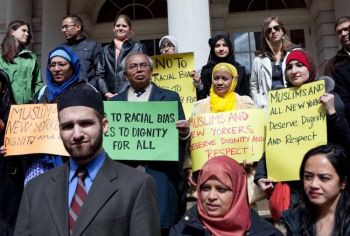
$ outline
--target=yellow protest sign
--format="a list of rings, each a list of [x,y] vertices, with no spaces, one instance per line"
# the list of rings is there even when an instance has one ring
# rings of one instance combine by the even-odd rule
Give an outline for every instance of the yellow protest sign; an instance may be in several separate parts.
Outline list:
[[[4,144],[7,150],[6,156],[41,153],[59,155],[69,156],[63,145],[59,132],[59,126],[57,114],[57,108],[56,104],[28,104],[24,105],[12,105],[10,111],[5,133]]]
[[[186,53],[166,55],[158,55],[151,57],[154,63],[152,81],[162,88],[168,89],[177,92],[179,95],[185,112],[186,118],[190,117],[193,108],[193,104],[196,100],[196,91],[193,82],[192,78],[190,75],[194,68],[194,56],[193,52],[189,52],[191,53]]]
[[[192,164],[192,170],[195,171],[200,169],[206,161],[213,157],[220,156],[228,156],[240,162],[244,160],[251,161],[256,161],[260,159],[264,151],[264,125],[266,121],[266,117],[265,112],[261,109],[246,109],[232,112],[212,113],[207,113],[191,117],[190,119],[191,129],[191,136],[190,149]]]
[[[269,116],[266,133],[266,157],[268,178],[275,181],[290,181],[299,179],[299,168],[304,155],[308,150],[319,145],[327,143],[326,122],[326,114],[323,106],[319,101],[320,96],[324,95],[325,89],[324,80],[306,84],[299,87],[283,89],[269,92],[268,108]]]

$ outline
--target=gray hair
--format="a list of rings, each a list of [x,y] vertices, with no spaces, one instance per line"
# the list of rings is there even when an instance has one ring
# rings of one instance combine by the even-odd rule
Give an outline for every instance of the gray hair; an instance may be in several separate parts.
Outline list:
[[[127,67],[126,63],[129,58],[130,57],[134,55],[142,55],[146,57],[151,68],[153,69],[154,62],[153,61],[147,54],[140,52],[132,52],[126,56],[122,61],[121,63],[122,67],[122,68],[125,74],[126,65]]]

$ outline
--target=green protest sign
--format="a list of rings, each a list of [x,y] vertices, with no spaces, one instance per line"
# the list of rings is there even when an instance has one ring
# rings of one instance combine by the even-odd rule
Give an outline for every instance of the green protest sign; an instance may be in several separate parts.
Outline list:
[[[103,139],[103,147],[112,159],[117,160],[146,160],[169,161],[178,161],[178,132],[176,128],[176,123],[178,120],[178,106],[177,102],[128,102],[104,101],[104,107],[106,116],[109,122],[109,127]]]

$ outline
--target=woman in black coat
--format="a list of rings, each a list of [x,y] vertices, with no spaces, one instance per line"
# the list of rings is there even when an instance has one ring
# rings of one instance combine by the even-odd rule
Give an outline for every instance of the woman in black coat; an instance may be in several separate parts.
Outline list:
[[[211,86],[212,74],[213,69],[216,64],[223,62],[229,63],[233,65],[237,69],[238,73],[238,82],[236,87],[235,92],[242,96],[243,95],[249,95],[249,86],[250,82],[246,72],[246,68],[235,61],[235,57],[233,51],[233,46],[230,40],[227,36],[221,34],[214,37],[209,40],[210,49],[210,53],[208,63],[204,66],[202,68],[200,76],[196,72],[192,73],[192,77],[193,77],[196,88],[197,96],[197,100],[203,99],[209,96]]]

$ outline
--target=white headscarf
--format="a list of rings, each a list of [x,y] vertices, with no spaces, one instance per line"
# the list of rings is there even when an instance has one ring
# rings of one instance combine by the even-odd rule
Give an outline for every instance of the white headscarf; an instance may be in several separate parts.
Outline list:
[[[178,53],[178,44],[177,40],[174,36],[170,35],[165,35],[167,36],[162,37],[159,42],[159,47],[160,49],[163,40],[166,39],[168,40],[173,44],[175,49],[175,53]]]

